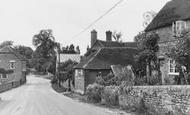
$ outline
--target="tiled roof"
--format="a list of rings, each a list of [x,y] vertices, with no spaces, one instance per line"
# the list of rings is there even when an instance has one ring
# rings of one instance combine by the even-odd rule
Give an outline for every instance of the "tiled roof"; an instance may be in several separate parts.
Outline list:
[[[153,20],[148,26],[145,30],[145,31],[149,31],[163,27],[171,25],[174,21],[183,20],[185,20],[190,19],[190,0],[171,0],[173,1],[169,1],[159,12]]]
[[[26,61],[26,59],[14,49],[10,46],[6,46],[1,49],[0,50],[0,54],[6,54],[4,53],[8,54],[11,53],[15,55],[16,57],[22,61]]]
[[[106,41],[99,40],[95,41],[98,42],[104,47],[132,47],[136,48],[137,47],[137,43],[133,42],[121,42],[121,43],[113,41]]]
[[[88,56],[83,59],[75,68],[91,69],[95,70],[106,69],[111,69],[111,65],[121,65],[125,66],[130,64],[131,65],[135,66],[134,57],[137,53],[137,49],[133,48],[126,48],[128,47],[122,48],[114,47],[108,48],[102,48]]]

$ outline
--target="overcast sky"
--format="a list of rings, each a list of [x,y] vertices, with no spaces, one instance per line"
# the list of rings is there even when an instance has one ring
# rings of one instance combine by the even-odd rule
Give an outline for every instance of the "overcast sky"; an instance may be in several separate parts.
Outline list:
[[[98,38],[105,41],[105,31],[109,30],[113,31],[115,30],[123,33],[123,41],[133,41],[134,36],[144,29],[143,24],[143,15],[145,12],[153,10],[153,11],[158,12],[168,0],[124,0],[120,5],[107,15],[101,20],[88,30],[79,36],[75,38],[72,37],[80,32],[90,24],[96,19],[103,14],[117,2],[120,0],[0,0],[0,34],[0,42],[7,40],[14,40],[15,44],[19,44],[33,47],[32,44],[32,39],[33,35],[38,33],[42,29],[52,29],[55,37],[57,41],[61,43],[65,46],[71,44],[79,45],[83,53],[86,51],[87,45],[90,45],[90,31],[94,29],[98,30]]]

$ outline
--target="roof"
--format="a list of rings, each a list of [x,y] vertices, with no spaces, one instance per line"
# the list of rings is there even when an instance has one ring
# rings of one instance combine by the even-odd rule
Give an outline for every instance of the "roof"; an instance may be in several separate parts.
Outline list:
[[[111,69],[111,65],[123,65],[121,66],[131,65],[135,66],[134,57],[137,53],[137,49],[135,48],[129,48],[125,47],[123,48],[113,47],[111,48],[102,48],[88,56],[83,59],[75,68],[82,69],[100,70],[105,69]]]
[[[171,25],[174,21],[182,20],[186,20],[190,19],[190,0],[174,0],[167,2],[165,6],[163,7],[152,21],[147,27],[145,30],[146,32],[149,31],[163,27]]]
[[[64,62],[70,60],[74,61],[79,63],[81,58],[80,54],[66,54],[60,53],[60,62]]]
[[[101,47],[132,47],[136,48],[137,47],[137,43],[135,42],[123,42],[119,43],[121,42],[111,41],[106,41],[98,40],[93,44],[97,44],[95,43],[97,42],[103,46]]]
[[[13,48],[10,46],[6,46],[1,49],[0,50],[0,54],[14,54],[16,57],[22,61],[26,61],[26,59]]]

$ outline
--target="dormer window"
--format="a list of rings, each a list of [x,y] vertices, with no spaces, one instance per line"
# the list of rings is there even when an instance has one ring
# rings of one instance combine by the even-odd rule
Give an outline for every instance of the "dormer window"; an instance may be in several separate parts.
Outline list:
[[[172,29],[174,36],[180,36],[185,29],[187,29],[186,22],[187,21],[177,21],[173,23],[172,28]]]

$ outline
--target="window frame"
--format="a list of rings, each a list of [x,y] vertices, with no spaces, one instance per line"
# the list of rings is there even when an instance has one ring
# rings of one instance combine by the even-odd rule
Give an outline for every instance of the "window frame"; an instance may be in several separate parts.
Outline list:
[[[186,21],[178,20],[178,21],[173,22],[173,24],[172,24],[172,31],[175,36],[180,36],[183,31],[187,29],[187,22]],[[184,27],[183,26],[184,26]],[[183,27],[183,28],[182,27]]]
[[[7,74],[5,75],[6,77],[3,76],[3,74],[0,74],[0,79],[8,79],[8,75]]]
[[[168,62],[168,70],[170,75],[179,75],[179,71],[178,73],[177,70],[175,60],[171,59],[169,59]],[[172,62],[171,63],[171,61],[172,61]]]
[[[14,60],[10,60],[9,63],[9,68],[12,69],[16,69],[16,61]],[[13,65],[12,66],[12,64],[13,64]]]

